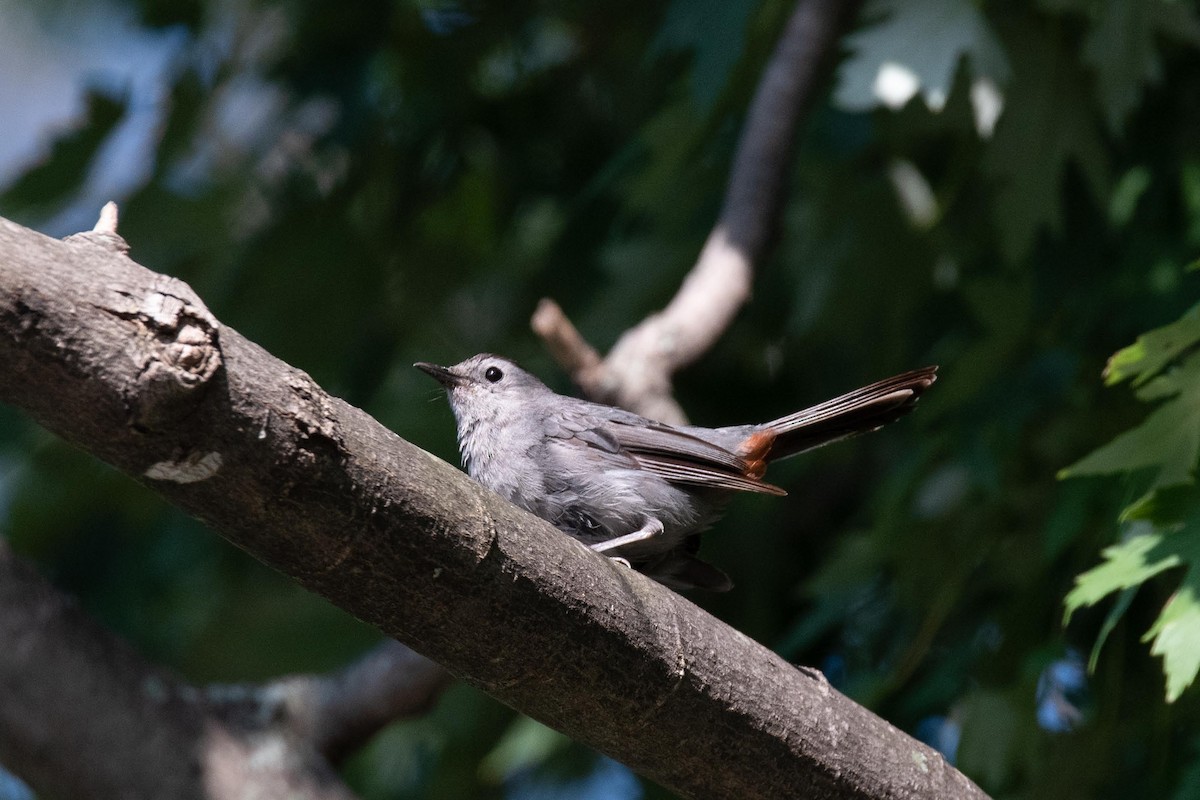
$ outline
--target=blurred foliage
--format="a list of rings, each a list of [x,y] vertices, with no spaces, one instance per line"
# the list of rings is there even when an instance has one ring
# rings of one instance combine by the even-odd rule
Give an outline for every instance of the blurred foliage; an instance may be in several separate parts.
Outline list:
[[[839,688],[902,728],[926,737],[996,798],[1194,797],[1200,705],[1187,686],[1200,663],[1194,539],[1198,377],[1196,316],[1154,332],[1195,305],[1199,278],[1185,270],[1200,248],[1200,24],[1193,4],[1160,0],[875,1],[867,4],[828,89],[801,134],[777,247],[759,271],[754,299],[710,355],[678,377],[676,395],[699,424],[764,419],[909,367],[940,362],[942,377],[915,414],[887,429],[775,467],[771,480],[790,489],[787,499],[739,498],[705,543],[706,555],[735,577],[734,592],[695,601],[795,662],[820,666]],[[218,317],[418,444],[455,461],[452,419],[435,386],[409,365],[495,350],[519,359],[563,392],[570,389],[526,325],[538,298],[553,296],[599,348],[670,298],[713,224],[746,105],[792,4],[774,0],[565,3],[378,0],[334,6],[318,2],[111,0],[108,17],[133,19],[132,28],[97,43],[76,0],[3,0],[7,23],[31,14],[45,64],[0,71],[0,98],[26,97],[3,111],[10,138],[38,97],[79,93],[77,114],[32,128],[22,165],[0,164],[0,214],[59,236],[89,224],[110,194],[121,203],[121,229],[139,262],[190,281]],[[11,410],[0,410],[0,510],[4,535],[98,618],[192,681],[239,681],[345,664],[376,634],[270,572],[132,482],[50,437]],[[465,687],[454,688],[427,718],[390,727],[345,769],[365,797],[665,797],[665,793]],[[54,70],[87,43],[120,51],[150,34],[174,48],[152,77]],[[1110,363],[1109,378],[1132,381],[1139,398],[1104,391],[1099,376],[1109,354],[1138,339]],[[1058,483],[1054,475],[1070,464],[1113,477]]]

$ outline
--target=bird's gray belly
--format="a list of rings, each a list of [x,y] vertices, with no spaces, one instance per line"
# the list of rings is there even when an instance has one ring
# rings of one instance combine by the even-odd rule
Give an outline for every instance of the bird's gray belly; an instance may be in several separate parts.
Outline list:
[[[653,519],[663,524],[663,533],[651,539],[627,545],[611,553],[636,561],[658,555],[679,545],[691,535],[708,527],[715,519],[724,503],[716,493],[673,485],[652,474],[636,469],[609,469],[589,476],[547,474],[547,509],[539,514],[573,537],[591,545],[634,532]]]

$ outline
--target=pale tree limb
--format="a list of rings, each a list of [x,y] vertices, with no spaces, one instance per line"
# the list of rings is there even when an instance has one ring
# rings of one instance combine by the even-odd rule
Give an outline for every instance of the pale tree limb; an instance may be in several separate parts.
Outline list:
[[[777,227],[791,154],[801,121],[817,96],[825,67],[843,29],[860,8],[861,0],[799,0],[758,85],[734,158],[721,212],[696,262],[668,306],[624,333],[605,358],[588,344],[556,303],[543,299],[530,322],[534,330],[584,393],[593,399],[627,408],[650,418],[676,424],[686,423],[686,415],[672,396],[672,375],[698,358],[715,344],[750,296],[754,267],[765,257]]]
[[[665,588],[601,556],[469,480],[462,473],[393,434],[360,410],[328,395],[308,377],[217,322],[186,283],[148,271],[130,260],[109,234],[84,234],[59,242],[0,219],[0,399],[24,410],[43,426],[137,479],[251,554],[509,705],[624,763],[687,798],[983,798],[984,794],[937,753]],[[93,747],[64,719],[43,733],[46,748]],[[44,678],[34,670],[5,676],[13,691],[33,691]],[[171,733],[181,739],[206,733],[200,722]],[[129,686],[122,695],[134,709],[144,700]],[[129,734],[167,735],[149,727]]]

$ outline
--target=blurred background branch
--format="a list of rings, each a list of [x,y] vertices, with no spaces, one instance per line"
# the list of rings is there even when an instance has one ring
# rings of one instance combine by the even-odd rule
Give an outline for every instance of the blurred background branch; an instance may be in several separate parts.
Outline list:
[[[859,0],[799,0],[765,67],[749,109],[733,160],[720,214],[696,261],[669,304],[622,334],[604,359],[581,336],[558,305],[543,298],[532,317],[531,326],[575,383],[593,400],[623,407],[650,418],[674,424],[687,423],[686,414],[673,397],[671,379],[675,372],[695,361],[716,343],[750,295],[755,267],[766,255],[776,232],[790,163],[799,128],[820,91],[838,41],[861,7]]]
[[[347,752],[385,724],[427,712],[448,681],[445,672],[397,642],[387,642],[336,674],[297,676],[261,685],[195,687],[142,659],[134,650],[92,621],[77,606],[0,543],[0,681],[0,761],[44,793],[62,797],[178,797],[239,798],[252,794],[308,800],[339,800],[354,796],[332,769]]]

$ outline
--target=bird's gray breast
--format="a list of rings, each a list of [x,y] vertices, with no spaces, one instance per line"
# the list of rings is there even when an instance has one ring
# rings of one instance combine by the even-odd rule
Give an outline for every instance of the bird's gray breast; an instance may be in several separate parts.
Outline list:
[[[544,461],[538,457],[542,436],[519,414],[507,414],[502,412],[488,415],[462,414],[459,419],[459,443],[465,469],[473,479],[517,505],[543,517],[540,500],[546,493]]]

